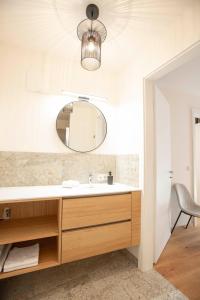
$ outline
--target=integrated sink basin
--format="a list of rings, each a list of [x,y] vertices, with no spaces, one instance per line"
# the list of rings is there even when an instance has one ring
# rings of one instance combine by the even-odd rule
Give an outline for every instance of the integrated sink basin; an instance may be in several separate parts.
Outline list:
[[[0,202],[16,200],[14,201],[20,201],[24,199],[29,200],[27,199],[58,198],[64,197],[65,198],[69,198],[100,195],[110,194],[127,193],[135,191],[142,190],[140,188],[118,183],[111,185],[106,184],[102,183],[93,183],[89,184],[80,184],[76,186],[70,188],[66,188],[61,185],[37,186],[15,187],[10,187],[0,188]]]
[[[79,188],[87,188],[85,189],[90,188],[94,188],[103,189],[111,187],[111,185],[98,183],[93,183],[91,184],[81,184],[78,186],[76,187]],[[114,187],[114,184],[113,185]]]
[[[114,194],[128,192],[134,191],[135,189],[134,187],[123,184],[117,183],[110,185],[106,183],[93,183],[89,184],[79,184],[78,186],[69,188],[63,188],[61,189],[66,190],[66,193],[68,193],[72,195],[75,194],[84,196],[95,195]]]
[[[104,191],[113,190],[114,192],[115,188],[117,190],[125,187],[127,188],[128,186],[123,184],[115,183],[111,185],[110,185],[106,183],[92,183],[90,184],[80,184],[76,186],[72,187],[62,187],[65,189],[71,189],[79,191],[80,190],[89,190],[91,189],[100,191]],[[129,187],[130,189],[130,186]]]

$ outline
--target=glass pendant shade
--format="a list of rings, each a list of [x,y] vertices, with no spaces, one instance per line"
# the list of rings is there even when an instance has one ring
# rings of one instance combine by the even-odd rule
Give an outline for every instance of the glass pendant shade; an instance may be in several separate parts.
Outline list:
[[[86,19],[79,23],[79,24],[77,28],[77,35],[81,42],[81,64],[83,68],[89,71],[93,71],[98,69],[101,65],[101,44],[105,41],[107,33],[106,29],[103,23],[93,18],[98,16],[98,11],[95,10],[90,12],[90,6],[89,4],[88,16],[90,17],[90,19]],[[93,5],[91,5],[93,10]]]
[[[100,67],[101,63],[101,37],[99,33],[94,31],[93,32],[89,31],[90,32],[85,32],[82,37],[81,54],[81,64],[84,69],[91,71],[97,70]]]

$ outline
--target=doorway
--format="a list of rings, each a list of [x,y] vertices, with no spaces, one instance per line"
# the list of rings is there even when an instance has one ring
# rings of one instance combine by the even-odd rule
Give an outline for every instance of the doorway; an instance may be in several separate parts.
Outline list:
[[[142,229],[141,240],[140,263],[140,268],[145,271],[152,268],[155,257],[155,247],[156,217],[156,187],[157,189],[156,180],[156,153],[155,148],[156,144],[155,129],[155,93],[156,85],[157,81],[165,76],[185,63],[190,61],[196,57],[198,57],[200,52],[200,42],[198,42],[170,61],[154,72],[147,76],[144,80],[144,188],[142,212]]]

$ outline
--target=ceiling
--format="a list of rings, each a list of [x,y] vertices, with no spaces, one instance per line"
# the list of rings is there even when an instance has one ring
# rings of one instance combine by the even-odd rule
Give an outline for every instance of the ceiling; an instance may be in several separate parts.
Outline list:
[[[99,18],[106,26],[108,34],[106,40],[102,46],[102,61],[108,67],[116,68],[128,63],[145,47],[146,38],[152,34],[162,35],[176,19],[181,13],[180,6],[181,0],[95,0],[93,1],[85,0],[0,0],[0,42],[24,47],[44,51],[49,54],[57,54],[62,55],[72,60],[80,60],[80,41],[78,40],[76,32],[78,23],[86,18],[85,13],[86,6],[91,3],[96,3],[99,7],[100,13]]]

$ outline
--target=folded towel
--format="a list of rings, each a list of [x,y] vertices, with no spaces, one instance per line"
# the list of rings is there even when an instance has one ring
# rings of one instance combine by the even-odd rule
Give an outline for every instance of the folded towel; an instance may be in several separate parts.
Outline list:
[[[12,244],[5,244],[7,245],[3,245],[3,247],[1,247],[0,263],[0,272],[2,271],[3,267],[9,252],[12,246]]]
[[[36,245],[24,247],[22,248],[14,247],[10,252],[7,259],[6,259],[3,270],[5,272],[13,271],[16,270],[32,266],[34,266],[38,265],[39,257],[39,244],[34,244]]]
[[[39,264],[37,263],[32,263],[28,264],[22,265],[24,264],[20,265],[16,266],[18,267],[10,267],[6,268],[6,271],[4,269],[4,272],[10,272],[13,271],[26,268],[31,267],[37,266]]]

